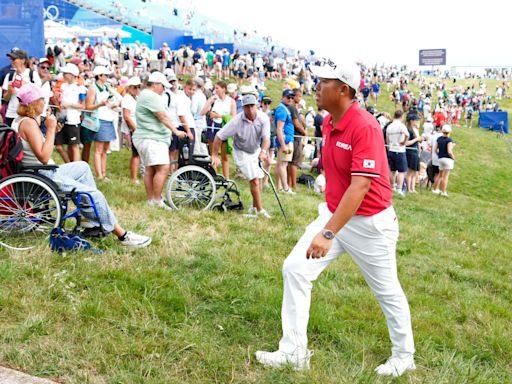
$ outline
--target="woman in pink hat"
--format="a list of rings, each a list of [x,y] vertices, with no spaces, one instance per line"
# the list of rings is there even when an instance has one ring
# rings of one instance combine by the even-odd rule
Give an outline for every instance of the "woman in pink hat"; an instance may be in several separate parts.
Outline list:
[[[17,110],[19,117],[14,120],[13,128],[19,132],[24,152],[22,166],[28,166],[54,164],[51,158],[54,148],[55,135],[58,130],[56,118],[49,110],[45,121],[47,130],[45,138],[40,129],[40,117],[44,110],[44,97],[50,97],[52,93],[33,84],[26,84],[20,88],[17,94],[20,104]],[[122,245],[129,247],[146,247],[152,242],[150,237],[128,232],[119,225],[104,196],[97,188],[92,174],[88,164],[82,161],[65,163],[54,170],[41,170],[40,173],[54,181],[62,192],[70,192],[74,189],[91,194],[99,213],[97,218],[90,208],[82,208],[82,216],[87,219],[88,225],[94,229],[99,226],[98,218],[105,232],[111,232],[118,237]]]

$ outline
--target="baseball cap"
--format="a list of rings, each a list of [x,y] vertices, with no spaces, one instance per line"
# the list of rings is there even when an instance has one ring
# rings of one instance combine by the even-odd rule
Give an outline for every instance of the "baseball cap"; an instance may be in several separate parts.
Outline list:
[[[133,76],[127,81],[126,86],[137,86],[141,85],[141,81],[139,77],[137,76]]]
[[[309,66],[311,72],[316,76],[320,78],[331,79],[337,79],[348,85],[355,90],[359,89],[360,83],[360,69],[355,63],[338,61],[338,62],[328,60],[323,66],[313,65]]]
[[[40,58],[38,62],[39,65],[45,63],[45,62],[49,62],[49,61],[45,56],[44,58]]]
[[[44,98],[53,96],[53,94],[50,90],[42,88],[32,83],[27,83],[20,88],[17,93],[17,96],[20,101],[20,105],[28,105],[37,100]]]
[[[77,66],[71,63],[68,63],[59,70],[63,73],[68,73],[76,77],[77,76],[79,76],[79,70]]]
[[[242,106],[253,105],[257,104],[257,100],[255,95],[251,94],[247,94],[242,97]]]
[[[249,94],[254,94],[257,92],[255,88],[253,86],[247,85],[242,85],[240,88],[240,92],[242,95]]]
[[[443,125],[443,126],[441,130],[444,133],[451,133],[452,131],[451,126],[447,124]]]
[[[155,83],[159,83],[163,85],[164,87],[169,88],[171,87],[171,85],[168,81],[166,77],[163,73],[156,71],[158,72],[154,72],[149,75],[148,82]]]
[[[10,52],[5,55],[12,59],[27,59],[28,57],[27,53],[25,51],[18,48],[13,48]]]
[[[291,97],[295,96],[295,94],[293,90],[291,89],[285,89],[282,93],[282,97],[286,97],[293,96]]]
[[[203,87],[205,84],[204,80],[200,77],[196,77],[193,79],[197,86],[199,87]]]
[[[406,121],[412,121],[419,120],[419,116],[415,113],[408,113],[406,117]]]
[[[110,75],[111,72],[104,66],[96,66],[93,71],[93,76],[108,75]]]
[[[237,85],[233,83],[231,83],[227,85],[227,91],[230,93],[232,93],[236,91],[237,89]]]

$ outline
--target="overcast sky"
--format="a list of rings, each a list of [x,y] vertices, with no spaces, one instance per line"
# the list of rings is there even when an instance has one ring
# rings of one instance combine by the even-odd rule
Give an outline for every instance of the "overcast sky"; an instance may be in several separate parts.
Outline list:
[[[357,1],[335,0],[294,0],[256,0],[251,7],[250,2],[237,0],[193,0],[192,4],[198,12],[237,26],[239,30],[256,30],[260,34],[273,36],[273,40],[305,52],[311,49],[324,56],[345,56],[354,60],[362,60],[368,64],[379,63],[418,65],[419,49],[447,48],[447,66],[512,66],[511,30],[509,8],[509,1],[487,0],[483,1],[441,0],[418,1],[402,0],[371,0]]]

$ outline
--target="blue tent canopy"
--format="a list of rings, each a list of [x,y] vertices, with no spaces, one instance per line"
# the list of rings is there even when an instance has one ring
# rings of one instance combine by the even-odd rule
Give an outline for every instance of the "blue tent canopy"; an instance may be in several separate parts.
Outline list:
[[[508,122],[508,112],[498,112],[479,112],[479,119],[478,126],[482,128],[491,129],[498,132],[509,133]]]

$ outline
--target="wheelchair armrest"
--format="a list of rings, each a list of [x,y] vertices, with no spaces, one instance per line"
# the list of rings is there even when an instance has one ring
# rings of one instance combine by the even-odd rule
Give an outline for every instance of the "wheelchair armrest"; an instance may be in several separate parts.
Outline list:
[[[41,170],[54,170],[58,168],[58,165],[33,165],[31,166],[26,166],[22,167],[21,171],[24,172],[28,172],[37,173]]]

